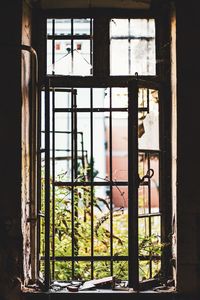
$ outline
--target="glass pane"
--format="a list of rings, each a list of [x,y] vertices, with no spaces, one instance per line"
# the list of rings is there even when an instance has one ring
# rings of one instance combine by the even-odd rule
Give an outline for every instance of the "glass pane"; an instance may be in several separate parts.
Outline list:
[[[150,156],[150,169],[151,167],[154,171],[154,174],[152,178],[151,179],[151,212],[159,212],[159,156],[155,154]]]
[[[110,44],[110,48],[111,68],[111,75],[128,75],[129,73],[128,51],[128,40],[119,39],[115,40],[112,39]],[[122,54],[123,52],[123,56]]]
[[[110,67],[111,71],[111,75],[135,75],[136,71],[140,75],[155,75],[156,71],[155,44],[155,23],[153,19],[112,19],[110,23],[110,52],[111,62]]]
[[[130,33],[135,37],[150,37],[155,38],[155,20],[153,19],[131,19],[130,22]]]
[[[148,261],[139,260],[139,281],[147,280],[150,279],[150,262]]]
[[[52,55],[52,47],[53,43],[52,45],[52,40],[47,40],[47,74],[52,74],[53,70],[53,66]]]
[[[77,181],[86,181],[90,180],[91,172],[91,168],[90,163],[91,163],[90,159],[91,155],[91,142],[90,125],[91,127],[90,113],[81,112],[77,114],[77,165],[78,163]]]
[[[75,267],[75,272],[74,276],[75,278],[73,279],[79,280],[83,280],[88,281],[86,280],[91,280],[91,263],[89,262],[79,261],[81,262],[75,262],[74,269]]]
[[[90,256],[91,254],[91,187],[87,186],[82,187],[78,186],[74,189],[74,199],[75,221],[75,248],[77,249],[76,256]]]
[[[52,25],[53,19],[48,19],[47,22],[47,35],[52,35]]]
[[[110,254],[110,234],[111,236],[110,227],[110,204],[109,189],[107,186],[103,186],[99,187],[95,186],[94,189],[94,198],[93,202],[94,218],[94,255],[99,256],[111,255]]]
[[[57,280],[63,281],[67,281],[72,279],[72,263],[70,262],[60,262],[56,261],[55,264],[55,272],[54,279]]]
[[[158,91],[156,90],[151,90],[153,89],[149,90],[149,112],[141,112],[138,114],[139,122],[138,120],[139,126],[143,126],[143,129],[139,135],[139,137],[138,141],[139,145],[138,144],[139,149],[150,149],[155,150],[159,149],[159,100]]]
[[[55,187],[55,238],[55,256],[69,256],[72,254],[71,239],[72,224],[71,223],[72,219],[71,214],[71,188],[69,187]]]
[[[113,240],[112,238],[113,244],[113,255],[118,256],[124,256],[128,255],[128,211],[127,207],[128,193],[128,187],[123,187],[119,186],[121,187],[113,187],[112,191],[113,201]]]
[[[139,255],[145,255],[147,254],[142,247],[142,242],[144,238],[144,237],[149,236],[149,218],[147,217],[141,217],[140,219],[139,217],[138,224],[139,240]]]
[[[118,36],[116,37],[121,36],[128,36],[128,19],[112,19],[110,25],[110,29],[111,37]]]
[[[71,92],[66,92],[56,91],[55,94],[55,108],[70,108],[71,106]]]
[[[128,179],[128,116],[127,112],[113,112],[112,115],[112,174],[113,172],[112,177],[114,181],[127,181]]]
[[[72,74],[75,75],[80,75],[82,76],[91,75],[92,68],[91,59],[90,54],[91,56],[91,45],[90,40],[74,40],[73,47],[73,55],[72,53],[73,59],[73,65]]]
[[[53,68],[53,69],[55,72],[55,74],[62,75],[70,75],[72,72],[72,58],[71,45],[71,41],[60,40],[56,40],[55,43],[54,52],[55,50],[55,62]]]
[[[109,159],[108,146],[109,128],[109,122],[107,117],[106,117],[104,112],[96,112],[98,113],[93,113],[93,160],[94,168],[93,172],[95,182],[96,181],[106,181],[106,176],[107,176],[109,172],[108,165],[107,163]]]
[[[148,200],[149,202],[148,190],[148,186],[140,186],[138,192],[138,200],[139,204],[138,211],[139,214],[148,214],[149,212],[149,205]]]
[[[159,275],[159,273],[161,270],[161,261],[159,260],[153,260],[152,263],[152,278],[153,278],[157,275]]]
[[[117,182],[114,182],[113,191],[112,190],[113,200],[113,204],[115,208],[127,208],[128,206],[128,186],[122,186],[117,185]]]
[[[161,217],[159,216],[154,216],[156,217],[151,217],[151,230],[152,234],[160,238],[161,236]]]
[[[95,260],[94,265],[94,278],[97,279],[110,276],[111,275],[110,266],[110,262],[106,261],[98,261],[96,262]]]
[[[70,35],[71,33],[71,19],[55,19],[55,35]]]
[[[117,262],[113,262],[113,275],[115,276],[116,280],[128,280],[128,262],[126,261],[115,261]]]
[[[77,100],[77,108],[90,108],[91,102],[91,89],[89,88],[78,88],[77,91],[76,102]]]
[[[93,108],[109,108],[110,106],[110,88],[93,88]]]
[[[138,40],[131,40],[131,74],[135,74],[137,72],[139,76],[140,75],[155,75],[155,43],[153,40],[151,41],[136,39]]]
[[[74,25],[73,31],[74,29],[74,35],[90,35],[90,19],[74,19],[73,22],[73,27]]]
[[[128,108],[128,89],[126,88],[112,88],[112,107],[115,108]]]

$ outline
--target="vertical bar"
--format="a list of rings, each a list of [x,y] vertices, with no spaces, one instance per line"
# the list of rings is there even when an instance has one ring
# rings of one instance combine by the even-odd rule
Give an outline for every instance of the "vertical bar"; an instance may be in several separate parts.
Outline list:
[[[93,22],[94,29],[93,48],[93,75],[98,76],[109,76],[110,71],[109,70],[109,26],[110,18],[98,16],[97,18],[96,16]]]
[[[90,104],[91,108],[90,119],[90,126],[91,144],[91,157],[90,161],[91,167],[91,172],[90,176],[91,180],[91,259],[91,277],[93,280],[94,276],[94,263],[93,259],[94,253],[94,219],[93,221],[94,213],[94,206],[93,208],[94,200],[94,195],[93,174],[94,169],[93,162],[94,162],[93,155],[93,90],[91,87],[90,92]]]
[[[151,214],[151,180],[152,179],[148,178],[148,208],[149,214]],[[151,216],[149,216],[148,220],[149,224],[149,236],[151,236],[151,231],[152,233],[151,226]],[[147,166],[147,170],[151,169],[150,168],[150,155],[148,152],[147,157],[147,161],[148,165]],[[150,278],[152,278],[152,264],[151,257],[149,261],[150,271]]]
[[[74,43],[73,30],[74,32],[73,27],[74,27],[73,24],[73,19],[71,19],[71,73],[73,76],[74,72]]]
[[[46,80],[45,87],[45,280],[44,285],[45,283],[45,289],[47,290],[49,289],[50,279],[50,106],[49,85],[49,80]]]
[[[74,232],[75,227],[74,224],[74,189],[73,185],[74,179],[74,168],[73,164],[74,160],[74,127],[73,129],[74,124],[74,120],[73,105],[74,100],[73,99],[74,95],[73,90],[72,88],[71,95],[71,167],[71,180],[72,184],[71,189],[71,214],[72,232],[72,279],[74,279],[74,247],[75,249]]]
[[[131,42],[130,33],[131,35],[130,30],[130,19],[128,19],[128,75],[131,75]]]
[[[90,63],[92,67],[90,71],[91,76],[93,73],[93,20],[91,17],[90,22]]]
[[[54,280],[55,262],[55,184],[54,186],[55,178],[55,91],[53,88],[52,95],[52,277]]]
[[[110,254],[112,259],[113,255],[113,208],[112,210],[113,201],[112,196],[113,198],[113,188],[112,190],[113,184],[113,180],[112,167],[113,169],[112,162],[112,88],[110,88],[110,125],[109,123],[110,129],[109,136],[110,150],[110,154],[109,152],[110,158]],[[111,275],[113,275],[113,261],[111,258],[110,266],[111,270]]]
[[[137,82],[132,80],[128,84],[128,96],[129,94],[128,105],[128,162],[129,160],[128,169],[128,238],[129,268],[129,287],[130,287],[137,291],[139,290],[139,276],[138,253],[138,91]]]
[[[53,35],[52,44],[52,67],[53,65],[52,72],[53,76],[55,73],[55,19],[53,19],[52,22],[52,37]]]
[[[37,273],[39,276],[40,264],[40,245],[41,243],[40,238],[41,233],[40,230],[41,222],[41,218],[39,215],[39,214],[41,210],[41,92],[40,95],[38,98],[38,115],[37,113],[38,119],[38,124],[37,143],[37,150],[39,154],[38,156],[37,154]]]

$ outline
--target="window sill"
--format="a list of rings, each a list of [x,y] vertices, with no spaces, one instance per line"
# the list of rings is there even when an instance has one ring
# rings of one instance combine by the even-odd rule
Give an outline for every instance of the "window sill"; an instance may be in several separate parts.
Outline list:
[[[57,291],[51,291],[47,292],[39,291],[31,289],[23,289],[22,292],[23,298],[21,299],[25,300],[40,299],[44,300],[46,299],[51,300],[62,299],[66,299],[66,295],[70,295],[70,297],[75,297],[85,299],[83,298],[90,299],[88,298],[93,299],[95,293],[95,300],[99,298],[105,297],[105,294],[109,294],[109,300],[121,300],[122,295],[128,299],[130,299],[130,297],[139,298],[140,300],[144,299],[151,299],[152,294],[154,298],[163,297],[167,300],[173,300],[178,299],[178,295],[176,291],[171,289],[167,290],[161,290],[157,291],[149,290],[137,292],[134,292],[131,288],[127,291],[123,291],[107,289],[85,290],[87,291],[70,292],[65,289]]]

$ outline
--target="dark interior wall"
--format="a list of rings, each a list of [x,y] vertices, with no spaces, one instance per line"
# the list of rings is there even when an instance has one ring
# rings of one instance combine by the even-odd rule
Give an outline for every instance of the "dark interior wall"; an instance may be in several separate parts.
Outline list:
[[[30,57],[24,54],[24,71],[27,75],[22,77],[21,51],[19,46],[21,42],[30,43],[29,36],[29,22],[25,14],[24,31],[24,38],[21,40],[22,17],[23,13],[22,0],[5,1],[0,11],[0,28],[5,30],[1,30],[0,57],[1,75],[0,80],[1,92],[0,97],[1,101],[0,116],[0,139],[1,143],[0,168],[1,185],[0,194],[0,231],[1,235],[0,250],[0,299],[3,300],[3,294],[11,294],[13,290],[16,295],[17,277],[23,278],[23,272],[29,272],[29,260],[23,265],[23,250],[22,231],[26,228],[20,225],[23,216],[22,207],[24,211],[29,208],[20,205],[29,199],[28,185],[25,185],[25,196],[21,202],[21,137],[28,139],[27,126],[24,127],[24,134],[21,125],[21,115],[22,107],[27,112],[25,122],[29,119],[27,102],[28,94]],[[190,0],[189,4],[182,1],[177,1],[177,115],[178,119],[177,128],[178,135],[177,142],[178,157],[177,162],[177,238],[177,270],[178,274],[177,279],[178,291],[183,292],[197,292],[200,288],[200,236],[199,232],[200,222],[199,177],[200,158],[198,154],[199,122],[199,94],[200,46],[197,41],[200,35],[200,19],[198,13],[197,1]],[[21,93],[21,81],[24,77],[26,96]],[[27,160],[25,175],[28,171],[29,164]],[[28,154],[26,147],[24,154]],[[14,300],[14,296],[9,297]]]
[[[0,116],[0,141],[1,145],[0,150],[1,153],[0,158],[0,201],[1,205],[0,212],[0,235],[1,239],[0,246],[0,299],[3,299],[2,294],[10,294],[11,290],[16,288],[18,282],[16,278],[22,274],[22,243],[21,220],[21,130],[21,71],[20,50],[19,46],[21,42],[21,0],[14,1],[5,1],[3,6],[0,10],[1,43],[0,50],[0,61],[1,71],[0,82],[1,90],[0,97],[1,101]]]
[[[199,149],[200,123],[199,112],[200,104],[199,106],[200,64],[200,45],[199,41],[200,31],[200,22],[199,11],[197,7],[198,1],[190,0],[192,1],[177,1],[177,121],[177,167],[177,222],[177,279],[178,289],[185,292],[200,291],[200,208],[199,185],[199,172],[200,162]]]
[[[0,59],[1,72],[0,81],[1,90],[0,97],[1,101],[0,116],[0,139],[1,143],[0,152],[0,180],[1,184],[0,193],[0,204],[1,202],[0,214],[0,300],[9,299],[16,300],[18,296],[24,276],[28,274],[29,255],[27,255],[27,260],[23,260],[23,252],[27,249],[29,233],[28,228],[28,224],[25,229],[25,209],[28,217],[28,210],[27,205],[29,198],[29,187],[27,183],[29,148],[28,134],[29,130],[28,123],[28,103],[30,79],[30,55],[21,50],[21,43],[28,44],[30,36],[29,21],[28,13],[25,2],[21,0],[5,1],[0,10],[0,26],[1,30]],[[24,118],[22,123],[22,110]],[[24,235],[24,240],[21,235]]]

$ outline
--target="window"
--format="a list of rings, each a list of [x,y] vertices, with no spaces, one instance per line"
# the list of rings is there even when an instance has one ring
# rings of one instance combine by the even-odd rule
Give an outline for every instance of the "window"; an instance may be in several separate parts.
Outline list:
[[[95,279],[115,278],[115,283],[139,290],[143,288],[148,280],[148,287],[158,285],[160,276],[168,276],[171,271],[166,272],[170,248],[164,249],[170,229],[166,226],[170,219],[169,198],[170,187],[163,184],[169,181],[169,157],[166,153],[169,130],[166,121],[167,94],[159,78],[162,74],[157,71],[156,62],[156,17],[124,18],[94,17],[92,18],[70,18],[62,19],[46,18],[46,72],[41,86],[39,139],[38,172],[38,265],[38,275],[47,289],[56,281],[70,281],[78,280],[83,282]],[[98,59],[105,62],[105,67],[98,63]],[[102,37],[102,43],[98,43]]]

